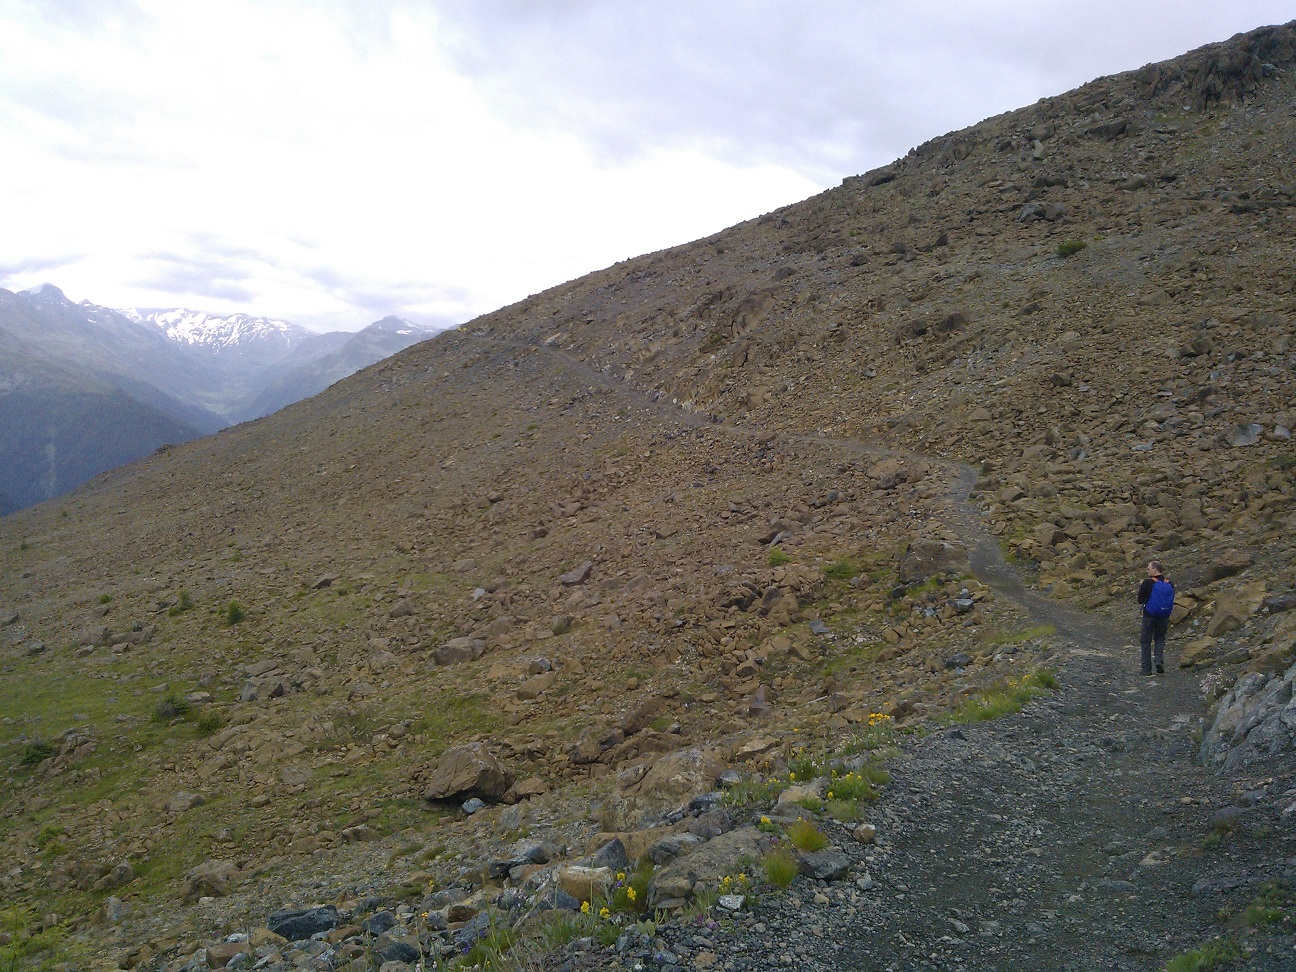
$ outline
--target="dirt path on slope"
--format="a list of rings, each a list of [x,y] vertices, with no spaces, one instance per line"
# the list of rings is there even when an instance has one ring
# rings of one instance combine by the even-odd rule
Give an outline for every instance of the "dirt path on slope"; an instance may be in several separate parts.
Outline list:
[[[1132,602],[1122,623],[1052,601],[1028,588],[968,500],[976,472],[945,460],[819,436],[784,437],[791,441],[861,454],[921,459],[944,471],[951,481],[946,522],[965,542],[974,576],[1026,611],[1034,624],[1054,625],[1061,648],[1060,690],[1030,703],[1022,713],[987,723],[938,731],[892,764],[893,781],[869,816],[880,832],[877,844],[863,848],[836,830],[837,844],[853,858],[854,883],[827,885],[767,899],[728,930],[708,928],[703,936],[677,927],[664,933],[681,963],[702,952],[718,954],[723,969],[827,968],[865,972],[919,969],[1154,970],[1221,930],[1220,908],[1244,909],[1262,882],[1278,876],[1295,847],[1258,829],[1238,829],[1211,847],[1210,816],[1239,797],[1236,786],[1199,766],[1195,733],[1204,710],[1196,678],[1175,668],[1172,634],[1168,674],[1148,678],[1138,674],[1137,615]],[[758,431],[716,422],[649,395],[554,348],[465,335],[483,343],[551,354],[564,366],[684,425],[754,435]],[[1247,969],[1296,970],[1296,945],[1291,936],[1273,936],[1245,963]]]

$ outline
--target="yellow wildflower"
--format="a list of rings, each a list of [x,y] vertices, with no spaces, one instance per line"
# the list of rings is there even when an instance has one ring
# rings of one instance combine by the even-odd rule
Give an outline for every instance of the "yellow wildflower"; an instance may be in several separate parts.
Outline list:
[[[637,900],[637,893],[634,887],[628,887],[626,891],[627,896],[628,900],[633,901]]]
[[[582,914],[590,914],[590,901],[583,901],[580,909]]]
[[[611,913],[608,907],[605,906],[599,909],[599,916],[604,919],[609,918]]]

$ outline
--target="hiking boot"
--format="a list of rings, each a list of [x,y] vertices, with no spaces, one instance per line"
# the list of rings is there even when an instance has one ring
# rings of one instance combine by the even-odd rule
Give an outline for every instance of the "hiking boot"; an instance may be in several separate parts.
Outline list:
[[[1148,677],[1152,676],[1153,672],[1150,670],[1146,670],[1148,671],[1143,671],[1140,673],[1144,676],[1148,676]]]
[[[1165,674],[1165,666],[1159,663],[1156,667],[1156,674]]]

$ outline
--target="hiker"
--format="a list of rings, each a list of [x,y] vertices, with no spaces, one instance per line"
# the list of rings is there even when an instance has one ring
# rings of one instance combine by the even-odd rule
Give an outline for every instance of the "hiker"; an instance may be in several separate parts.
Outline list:
[[[1174,602],[1175,589],[1166,578],[1162,564],[1154,560],[1147,564],[1148,577],[1142,581],[1137,594],[1137,600],[1142,609],[1140,638],[1142,675],[1149,676],[1153,674],[1153,646],[1155,646],[1155,670],[1159,675],[1164,673],[1164,646]]]

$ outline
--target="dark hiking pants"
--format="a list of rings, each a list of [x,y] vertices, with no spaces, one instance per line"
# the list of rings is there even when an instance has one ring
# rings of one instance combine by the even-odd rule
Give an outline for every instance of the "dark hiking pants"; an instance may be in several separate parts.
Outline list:
[[[1153,658],[1152,649],[1155,644],[1155,663],[1159,668],[1164,667],[1164,647],[1169,624],[1169,618],[1157,618],[1144,614],[1142,618],[1140,637],[1141,655],[1141,668],[1143,675],[1152,674]]]

